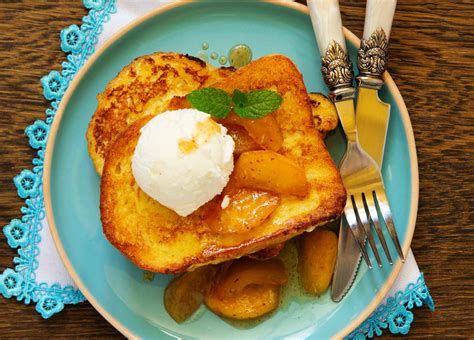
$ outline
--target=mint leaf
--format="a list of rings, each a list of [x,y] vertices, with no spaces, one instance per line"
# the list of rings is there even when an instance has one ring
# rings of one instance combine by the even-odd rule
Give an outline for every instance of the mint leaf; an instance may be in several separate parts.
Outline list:
[[[237,89],[235,89],[232,96],[232,100],[234,104],[234,107],[238,107],[240,108],[245,107],[248,101],[247,95],[243,92]]]
[[[193,91],[186,96],[187,100],[189,101],[193,108],[204,112],[209,114],[214,117],[219,118],[225,118],[229,113],[231,109],[231,103],[232,99],[224,90],[213,88],[204,88],[197,90]]]
[[[238,116],[243,118],[258,119],[263,117],[278,109],[282,102],[282,98],[277,92],[269,90],[254,90],[256,91],[251,91],[246,94],[246,101],[244,105],[234,106],[234,110]]]
[[[224,90],[214,88],[203,88],[192,92],[186,96],[192,107],[207,113],[216,118],[226,118],[232,108],[232,101],[234,110],[239,117],[251,119],[258,119],[263,117],[278,109],[282,102],[282,97],[277,92],[269,90],[256,90],[245,93],[237,89],[234,90],[231,98]]]

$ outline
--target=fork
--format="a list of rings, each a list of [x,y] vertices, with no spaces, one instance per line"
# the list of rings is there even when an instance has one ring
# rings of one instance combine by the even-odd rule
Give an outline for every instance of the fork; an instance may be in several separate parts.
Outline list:
[[[360,146],[357,140],[351,140],[348,138],[347,150],[341,162],[340,169],[341,176],[347,191],[347,201],[344,210],[344,217],[358,243],[363,257],[370,269],[373,268],[365,246],[365,241],[366,237],[376,259],[378,266],[382,268],[382,262],[375,241],[371,226],[373,225],[385,253],[390,264],[393,264],[381,226],[380,220],[384,221],[393,242],[402,261],[405,260],[400,244],[393,221],[391,210],[387,198],[380,170],[377,164]],[[378,219],[380,211],[382,218]]]
[[[347,192],[347,200],[344,210],[344,218],[351,230],[359,246],[361,253],[369,268],[372,269],[372,264],[365,245],[367,239],[379,267],[382,267],[382,262],[377,248],[372,230],[373,225],[389,263],[393,263],[381,226],[381,221],[386,226],[397,251],[402,261],[405,260],[396,231],[379,166],[363,149],[357,139],[357,132],[354,107],[355,89],[353,85],[354,78],[352,64],[347,54],[338,2],[337,0],[310,0],[308,6],[313,6],[319,10],[312,13],[314,27],[322,60],[321,70],[326,84],[330,90],[330,96],[336,107],[340,121],[347,139],[347,148],[339,166],[342,179]]]

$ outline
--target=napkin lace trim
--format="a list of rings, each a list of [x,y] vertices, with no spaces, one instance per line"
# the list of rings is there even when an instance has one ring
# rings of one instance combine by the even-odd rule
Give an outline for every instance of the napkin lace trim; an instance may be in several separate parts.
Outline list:
[[[36,309],[44,318],[48,318],[63,309],[65,304],[75,304],[86,300],[81,292],[70,285],[63,287],[59,284],[38,283],[36,279],[36,270],[38,266],[37,256],[40,252],[38,245],[41,240],[40,234],[45,216],[42,175],[43,171],[44,157],[48,134],[61,99],[74,76],[89,57],[93,53],[104,23],[110,19],[111,14],[116,12],[116,0],[83,0],[83,4],[90,12],[83,18],[80,26],[72,25],[62,30],[60,36],[62,50],[67,53],[66,61],[62,62],[62,72],[52,71],[41,79],[45,98],[51,102],[51,106],[46,109],[46,121],[38,120],[26,128],[25,132],[33,149],[37,150],[37,156],[32,160],[33,168],[24,170],[13,179],[19,197],[25,200],[25,206],[21,207],[22,219],[14,219],[2,229],[8,244],[12,248],[16,248],[18,256],[13,258],[14,268],[7,268],[0,276],[0,293],[6,298],[14,297],[25,304],[36,303]]]
[[[377,336],[381,336],[384,330],[388,329],[393,334],[401,334],[405,335],[409,332],[411,324],[415,318],[411,310],[416,307],[421,307],[426,304],[433,312],[435,308],[433,300],[425,283],[424,276],[422,272],[416,282],[408,284],[406,288],[397,292],[393,297],[389,297],[384,304],[380,305],[363,324],[346,338],[351,339],[360,340]]]

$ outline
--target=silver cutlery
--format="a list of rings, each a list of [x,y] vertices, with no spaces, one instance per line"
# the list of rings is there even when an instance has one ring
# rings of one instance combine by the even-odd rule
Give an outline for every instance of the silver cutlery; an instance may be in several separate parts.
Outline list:
[[[358,62],[359,74],[357,78],[359,84],[356,109],[356,123],[358,140],[365,151],[382,167],[383,155],[390,114],[390,105],[381,101],[378,96],[378,91],[383,85],[382,76],[387,66],[388,58],[388,41],[396,5],[396,0],[367,0],[364,31],[358,54]],[[349,292],[356,277],[362,255],[359,250],[357,242],[347,226],[341,222],[339,237],[338,253],[331,291],[332,300],[338,302]],[[383,234],[378,227],[376,231],[386,254],[389,264],[393,262]],[[402,260],[405,260],[395,233],[395,246]]]
[[[395,244],[399,246],[391,212],[385,191],[379,165],[366,153],[357,140],[357,132],[354,105],[355,90],[353,86],[353,76],[352,65],[347,55],[338,2],[337,0],[309,0],[308,4],[322,59],[322,72],[325,81],[330,90],[330,96],[336,106],[341,123],[347,138],[347,150],[340,164],[340,170],[348,195],[346,206],[344,210],[344,217],[358,245],[363,257],[370,268],[373,268],[365,246],[366,238],[380,268],[382,264],[371,227],[373,225],[380,239],[385,253],[389,259],[391,257],[381,230],[380,222],[384,221]],[[350,254],[351,270],[347,270],[346,276],[356,276],[359,255],[357,251]],[[345,235],[344,239],[346,250],[351,248],[350,239]],[[383,150],[384,138],[380,141]],[[399,256],[404,259],[402,251]],[[385,136],[386,126],[383,135]]]

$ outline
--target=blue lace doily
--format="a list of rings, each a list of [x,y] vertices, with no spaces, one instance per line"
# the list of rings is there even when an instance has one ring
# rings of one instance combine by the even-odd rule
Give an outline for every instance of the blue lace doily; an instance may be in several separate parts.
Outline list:
[[[62,63],[62,72],[52,71],[41,79],[45,98],[51,102],[51,106],[46,110],[46,121],[38,120],[26,128],[25,132],[33,149],[37,150],[37,156],[32,160],[33,166],[32,170],[24,170],[13,179],[18,195],[25,200],[25,206],[21,208],[22,218],[12,220],[3,230],[9,246],[17,249],[18,256],[13,258],[14,268],[7,268],[0,276],[0,292],[6,298],[14,297],[18,300],[28,304],[32,302],[36,303],[36,309],[44,318],[48,318],[62,310],[66,304],[75,304],[86,300],[81,292],[70,285],[63,287],[59,284],[50,285],[44,282],[37,282],[35,273],[38,267],[37,257],[40,251],[38,245],[41,240],[40,233],[45,215],[42,179],[44,157],[48,133],[60,101],[72,79],[93,52],[104,23],[110,19],[110,15],[116,12],[116,0],[83,0],[84,6],[89,10],[88,15],[83,18],[81,26],[72,25],[61,31],[61,49],[68,54],[67,60]]]
[[[45,216],[42,179],[44,156],[48,133],[60,101],[74,76],[94,51],[104,24],[117,9],[115,0],[83,0],[84,6],[89,10],[88,15],[83,18],[81,26],[72,25],[62,30],[60,36],[61,48],[67,55],[67,60],[63,62],[61,72],[52,71],[41,79],[45,98],[51,102],[51,106],[46,110],[46,119],[36,121],[25,130],[32,148],[37,150],[37,156],[32,160],[33,166],[32,170],[24,170],[13,179],[18,195],[25,200],[25,206],[21,208],[22,218],[12,220],[3,230],[9,246],[17,249],[18,255],[13,259],[14,269],[8,267],[0,276],[0,293],[6,298],[14,298],[27,304],[36,303],[36,309],[44,318],[48,318],[62,310],[66,304],[76,304],[86,300],[81,292],[70,285],[63,287],[58,284],[49,285],[44,282],[37,282],[35,272],[38,267],[37,257],[40,251],[38,246],[41,240],[40,233]],[[393,334],[407,334],[414,317],[411,309],[427,305],[434,311],[434,305],[422,273],[416,283],[410,283],[404,291],[400,291],[377,308],[371,316],[355,331],[346,338],[351,339],[363,339],[381,335],[386,328]]]
[[[347,339],[354,339],[359,340],[382,335],[382,331],[388,328],[392,334],[407,334],[414,319],[413,313],[411,311],[414,307],[419,307],[426,305],[434,312],[434,303],[427,287],[425,283],[423,274],[422,272],[416,282],[408,284],[404,291],[398,291],[393,297],[389,297],[385,303],[380,305],[361,326],[348,336]]]

